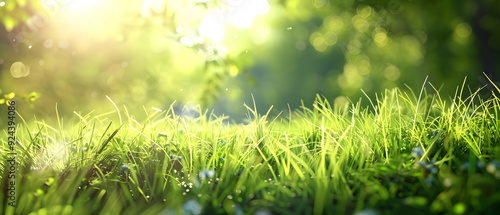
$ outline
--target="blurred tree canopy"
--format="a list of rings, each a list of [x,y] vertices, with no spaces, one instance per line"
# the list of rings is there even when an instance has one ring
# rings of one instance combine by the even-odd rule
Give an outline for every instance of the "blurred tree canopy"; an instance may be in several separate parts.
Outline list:
[[[107,96],[117,103],[126,105],[133,113],[142,111],[142,106],[164,108],[175,100],[181,103],[201,104],[238,118],[244,114],[243,102],[251,103],[251,93],[255,98],[258,106],[263,112],[273,104],[278,112],[290,104],[292,108],[298,107],[301,100],[310,105],[317,92],[338,103],[345,103],[348,96],[354,100],[363,95],[361,89],[370,94],[387,88],[408,86],[418,90],[426,77],[446,95],[452,95],[466,76],[472,89],[488,84],[482,73],[486,73],[492,80],[498,80],[498,52],[500,48],[500,28],[495,27],[500,18],[500,2],[492,0],[429,1],[391,0],[370,1],[358,0],[337,1],[323,0],[185,0],[106,1],[86,0],[20,0],[0,1],[0,33],[0,88],[7,97],[12,92],[35,104],[30,111],[52,115],[56,102],[60,111],[67,113],[78,111],[86,112],[110,106]]]

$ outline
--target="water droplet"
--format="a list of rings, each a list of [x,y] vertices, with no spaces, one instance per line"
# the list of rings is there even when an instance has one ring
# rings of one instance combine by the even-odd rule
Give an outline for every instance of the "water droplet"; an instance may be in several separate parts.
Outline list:
[[[32,47],[32,45],[30,45],[29,44],[28,49],[31,49]]]
[[[287,27],[287,30],[290,30],[288,31],[292,30],[292,27]]]

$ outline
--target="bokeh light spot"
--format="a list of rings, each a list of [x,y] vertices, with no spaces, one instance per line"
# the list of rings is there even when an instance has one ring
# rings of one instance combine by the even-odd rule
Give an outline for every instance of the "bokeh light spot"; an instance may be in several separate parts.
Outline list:
[[[349,103],[348,99],[344,96],[339,96],[334,99],[334,107],[335,109],[342,108],[347,108],[345,107],[349,105]]]
[[[371,64],[369,60],[370,59],[363,59],[358,62],[357,65],[358,70],[361,75],[368,75],[370,73],[371,69]]]
[[[407,53],[406,57],[408,58],[409,62],[414,64],[418,64],[423,57],[422,48],[420,41],[416,38],[411,36],[404,36],[401,40],[401,44],[404,49],[405,53]]]
[[[360,41],[358,40],[352,40],[348,43],[347,50],[350,54],[354,54],[355,55],[360,53],[361,51],[361,47],[362,45]]]
[[[47,9],[51,9],[55,7],[57,4],[56,0],[41,0],[41,3],[43,7]]]
[[[318,32],[315,32],[310,35],[310,42],[316,50],[320,52],[324,52],[327,49],[328,45],[327,41],[325,39],[322,34]]]
[[[18,62],[13,63],[10,68],[11,75],[15,78],[20,78],[28,76],[30,74],[30,70],[29,66],[27,66],[23,63],[18,61]]]
[[[359,31],[362,32],[366,32],[368,30],[369,26],[369,24],[367,20],[361,16],[359,15],[357,15],[352,18],[352,23],[355,28]]]
[[[361,6],[357,8],[357,13],[364,18],[368,18],[371,14],[372,10],[371,7],[367,6]]]
[[[313,6],[317,8],[320,8],[325,6],[329,1],[325,0],[313,0]]]
[[[400,71],[396,66],[392,65],[388,65],[384,70],[384,74],[385,78],[391,81],[397,81],[400,77]]]
[[[379,32],[375,34],[373,38],[375,42],[378,47],[382,47],[386,46],[388,42],[388,38],[385,32]]]
[[[301,51],[305,50],[306,46],[307,46],[305,42],[301,41],[297,41],[295,45],[296,49],[300,51]]]
[[[49,48],[53,46],[54,42],[51,40],[45,40],[44,42],[44,46],[45,48]]]
[[[461,38],[466,38],[470,36],[472,32],[471,26],[469,24],[465,23],[459,23],[455,28],[455,34]]]
[[[192,47],[194,44],[192,40],[190,38],[186,37],[181,37],[180,42],[185,45],[189,47]]]
[[[271,28],[267,25],[265,24],[263,25],[258,27],[256,30],[252,31],[252,35],[251,39],[254,44],[260,45],[264,43],[267,39],[271,32]]]
[[[237,75],[238,75],[239,72],[238,67],[237,67],[234,65],[232,65],[229,70],[230,76],[235,77]]]
[[[63,49],[65,49],[69,47],[69,42],[65,40],[64,41],[60,41],[58,44],[59,47]]]
[[[337,42],[338,38],[337,34],[331,31],[328,32],[324,34],[324,38],[325,38],[328,45],[331,46],[335,45]]]
[[[126,61],[122,61],[120,65],[121,65],[122,68],[127,68],[128,66],[128,62]]]
[[[219,42],[223,40],[224,36],[224,27],[223,23],[222,16],[216,13],[218,12],[212,10],[211,14],[208,15],[204,18],[203,19],[200,24],[199,29],[200,34],[211,40],[215,42]]]
[[[337,32],[341,32],[344,24],[341,18],[342,17],[334,16],[327,16],[323,21],[323,25],[326,29]]]
[[[344,66],[344,73],[345,75],[351,77],[349,76],[354,76],[358,74],[358,71],[355,65],[349,63]]]

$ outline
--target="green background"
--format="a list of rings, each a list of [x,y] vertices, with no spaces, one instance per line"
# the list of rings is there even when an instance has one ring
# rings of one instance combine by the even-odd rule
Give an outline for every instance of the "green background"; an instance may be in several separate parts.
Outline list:
[[[246,110],[242,103],[252,104],[252,94],[261,113],[273,106],[272,114],[299,107],[302,101],[309,107],[318,93],[333,102],[341,104],[364,96],[362,90],[370,96],[395,87],[410,88],[418,92],[426,77],[446,97],[452,97],[467,76],[467,84],[472,91],[487,84],[484,73],[494,80],[498,80],[498,52],[500,48],[500,30],[497,26],[500,16],[500,1],[479,1],[428,1],[420,0],[358,1],[298,0],[282,1],[270,0],[268,13],[256,16],[250,28],[240,29],[225,23],[223,41],[212,41],[200,35],[199,26],[204,17],[215,9],[228,6],[227,1],[156,1],[152,7],[146,7],[142,1],[106,1],[93,5],[89,3],[76,10],[72,1],[46,1],[18,0],[6,2],[0,9],[0,84],[1,94],[15,93],[21,115],[54,117],[56,105],[60,116],[74,116],[73,111],[87,113],[94,110],[100,113],[115,109],[106,95],[120,107],[125,105],[128,111],[139,118],[144,117],[143,107],[165,109],[175,101],[180,114],[183,106],[210,108],[217,114],[224,114],[239,122],[245,116]],[[189,38],[195,43],[188,45],[181,38]],[[487,97],[491,87],[487,86],[482,95]],[[191,114],[185,108],[183,114]],[[53,2],[55,7],[46,8]]]

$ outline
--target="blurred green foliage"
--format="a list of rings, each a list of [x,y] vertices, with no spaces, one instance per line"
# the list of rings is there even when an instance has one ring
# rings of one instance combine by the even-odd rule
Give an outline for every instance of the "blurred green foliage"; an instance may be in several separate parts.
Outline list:
[[[180,1],[169,0],[125,1],[110,0],[106,1],[15,0],[0,2],[0,20],[3,25],[0,29],[0,88],[6,92],[14,92],[18,95],[30,95],[33,91],[42,96],[35,103],[35,109],[24,108],[19,110],[53,115],[56,102],[61,113],[86,112],[110,106],[106,94],[117,103],[126,105],[132,113],[142,113],[142,106],[163,108],[175,101],[182,103],[200,103],[205,107],[214,107],[218,113],[226,113],[237,119],[245,112],[243,102],[250,103],[252,93],[260,110],[266,110],[272,104],[278,113],[289,104],[293,108],[299,107],[301,100],[310,105],[318,92],[339,103],[362,96],[361,88],[370,95],[388,88],[408,86],[415,89],[422,85],[426,75],[446,95],[452,95],[465,76],[469,76],[468,83],[473,89],[487,84],[481,72],[496,80],[500,31],[495,25],[500,17],[500,1],[424,1],[390,0],[373,1],[355,0],[341,1],[319,0],[308,1],[294,0],[283,1],[271,0],[267,9],[263,0],[250,3],[244,1],[202,0]]]

